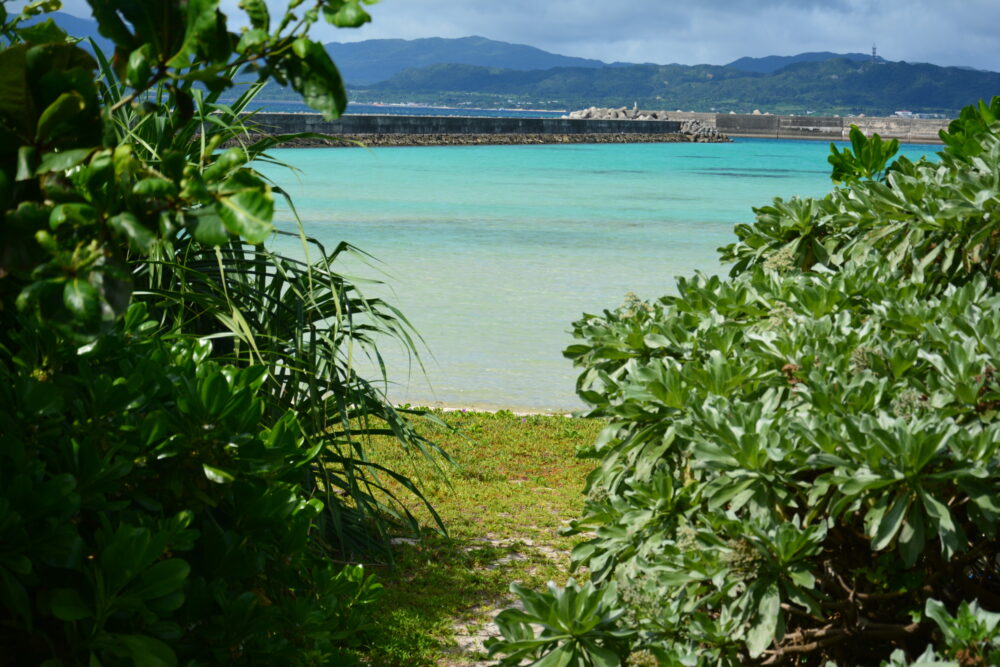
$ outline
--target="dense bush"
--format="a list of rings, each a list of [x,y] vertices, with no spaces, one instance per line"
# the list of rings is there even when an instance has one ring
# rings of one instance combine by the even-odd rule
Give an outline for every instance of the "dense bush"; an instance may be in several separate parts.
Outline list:
[[[573,564],[588,569],[594,588],[557,588],[521,611],[504,611],[498,620],[505,637],[491,648],[512,663],[533,655],[540,664],[823,664],[827,659],[842,665],[946,661],[956,664],[996,664],[1000,661],[998,544],[1000,437],[1000,281],[997,225],[1000,203],[1000,100],[967,110],[949,128],[939,160],[887,162],[895,147],[854,133],[852,151],[834,151],[830,159],[841,186],[822,199],[795,199],[756,209],[757,222],[737,228],[738,242],[722,250],[735,265],[730,277],[678,279],[677,294],[649,304],[632,297],[623,307],[575,323],[579,343],[565,352],[582,370],[577,392],[609,425],[590,453],[602,461],[589,480],[584,513],[572,531],[589,537],[574,549]],[[573,607],[555,601],[571,595],[595,600],[589,617],[602,620],[568,635],[559,628]]]
[[[407,324],[391,306],[365,297],[333,267],[346,245],[329,252],[302,236],[307,261],[275,255],[260,243],[271,235],[276,190],[251,167],[281,137],[250,138],[241,112],[255,87],[230,107],[216,103],[238,70],[289,85],[329,118],[346,105],[340,76],[324,50],[305,33],[321,15],[336,26],[358,25],[368,19],[358,0],[297,1],[274,25],[263,0],[242,0],[250,28],[230,34],[217,0],[92,0],[101,32],[116,44],[112,57],[83,48],[49,20],[28,26],[27,17],[59,8],[56,0],[41,0],[12,17],[0,3],[0,517],[0,665],[344,664],[360,640],[379,588],[360,566],[346,564],[373,547],[392,507],[380,498],[380,474],[410,482],[366,458],[365,432],[390,430],[403,447],[433,451],[386,401],[378,385],[356,375],[351,355],[376,353],[371,334],[388,331],[408,340]]]

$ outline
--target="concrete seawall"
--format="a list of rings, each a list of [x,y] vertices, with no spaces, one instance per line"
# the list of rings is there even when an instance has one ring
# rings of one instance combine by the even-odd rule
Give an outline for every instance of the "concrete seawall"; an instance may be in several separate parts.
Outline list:
[[[875,133],[909,143],[941,143],[938,132],[948,126],[949,120],[907,118],[789,116],[684,112],[666,112],[667,120],[641,120],[379,115],[347,115],[334,121],[326,121],[317,113],[257,113],[253,120],[269,132],[277,134],[312,132],[361,141],[373,145],[403,145],[517,143],[547,143],[538,137],[552,137],[551,143],[577,142],[586,142],[599,135],[602,142],[685,141],[696,140],[681,134],[684,121],[693,121],[731,137],[742,137],[836,141],[848,139],[852,123],[868,135]],[[520,137],[530,137],[531,141],[521,141]]]
[[[346,115],[334,121],[325,121],[319,114],[295,113],[258,113],[253,117],[256,123],[274,133],[314,132],[342,136],[400,134],[427,135],[450,134],[487,135],[501,134],[552,135],[599,134],[678,134],[681,128],[680,121],[629,121],[625,120],[591,121],[557,118],[529,118],[379,115]]]
[[[884,139],[894,138],[907,143],[941,143],[939,131],[948,127],[949,119],[926,119],[899,117],[840,117],[790,116],[670,112],[667,116],[672,120],[697,120],[730,136],[788,139],[812,139],[828,141],[849,140],[851,125],[856,125],[868,136],[877,133]]]

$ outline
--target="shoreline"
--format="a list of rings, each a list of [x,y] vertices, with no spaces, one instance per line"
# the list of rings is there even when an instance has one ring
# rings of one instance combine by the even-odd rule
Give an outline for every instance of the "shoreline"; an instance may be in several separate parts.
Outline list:
[[[493,414],[508,412],[516,416],[536,416],[557,417],[573,419],[581,418],[575,412],[564,409],[555,409],[507,408],[483,404],[478,405],[470,404],[460,404],[440,402],[434,402],[430,404],[413,404],[407,403],[393,404],[395,408],[401,410],[415,410],[438,411],[445,413],[461,412]],[[581,407],[581,411],[585,408]]]
[[[730,139],[716,139],[679,133],[595,133],[573,134],[523,133],[497,134],[455,134],[435,133],[431,134],[386,133],[382,134],[343,134],[324,139],[316,138],[297,139],[279,144],[283,148],[320,148],[385,147],[527,145],[647,143],[728,143]]]

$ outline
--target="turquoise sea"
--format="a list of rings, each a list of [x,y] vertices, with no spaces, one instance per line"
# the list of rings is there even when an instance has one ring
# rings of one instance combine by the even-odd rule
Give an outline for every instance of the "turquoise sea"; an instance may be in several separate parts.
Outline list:
[[[570,323],[582,315],[618,306],[629,290],[648,300],[673,291],[674,276],[725,272],[715,249],[732,241],[734,224],[753,221],[752,207],[767,204],[774,196],[820,196],[831,189],[825,142],[743,139],[730,144],[613,144],[599,145],[280,149],[273,156],[298,168],[296,172],[269,166],[261,169],[290,193],[308,234],[331,246],[346,240],[378,258],[372,266],[356,260],[344,265],[344,273],[385,283],[366,287],[368,294],[382,295],[401,308],[425,341],[423,373],[397,344],[384,344],[391,379],[390,396],[396,402],[567,412],[582,407],[574,393],[576,371],[560,352],[571,343]],[[937,151],[934,146],[906,145],[900,151],[913,159]],[[279,227],[295,228],[287,206],[278,213]]]

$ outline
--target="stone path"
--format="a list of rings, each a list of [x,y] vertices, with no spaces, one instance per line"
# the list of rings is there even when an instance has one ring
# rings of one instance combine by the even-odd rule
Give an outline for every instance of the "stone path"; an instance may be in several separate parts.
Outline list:
[[[504,609],[512,607],[523,609],[519,600],[511,594],[505,597],[486,604],[481,604],[467,610],[461,619],[457,619],[453,625],[456,646],[451,651],[449,657],[439,663],[439,667],[484,667],[497,664],[495,660],[485,660],[486,650],[483,645],[490,637],[499,637],[500,633],[494,621],[495,616]],[[502,538],[483,537],[476,540],[500,548],[508,548],[518,545],[521,550],[511,551],[487,566],[486,569],[495,569],[509,562],[528,560],[530,556],[525,552],[551,559],[569,558],[569,551],[538,544],[530,539]]]

